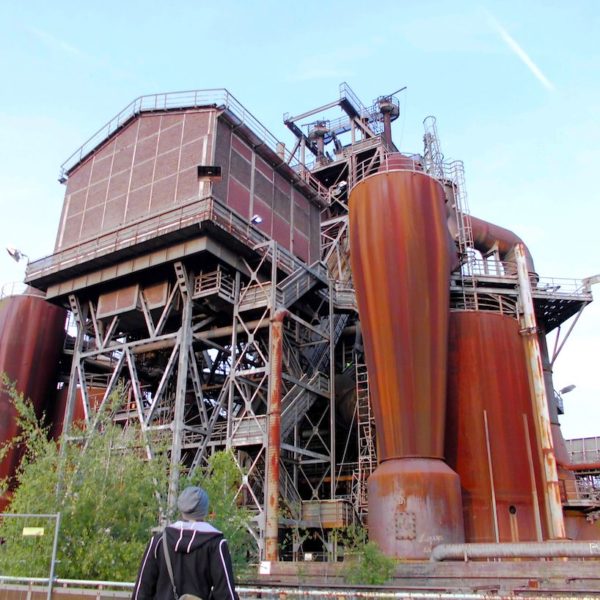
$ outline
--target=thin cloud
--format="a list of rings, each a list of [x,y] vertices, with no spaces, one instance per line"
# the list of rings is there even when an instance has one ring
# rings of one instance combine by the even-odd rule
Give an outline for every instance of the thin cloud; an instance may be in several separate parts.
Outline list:
[[[108,61],[86,53],[77,47],[55,36],[44,30],[30,26],[26,28],[27,32],[38,39],[49,48],[60,51],[71,56],[76,61],[84,64],[103,68],[107,70],[117,77],[124,78],[131,78],[134,76],[126,70],[113,67]]]
[[[555,91],[555,86],[544,74],[531,58],[519,44],[502,26],[492,15],[488,14],[488,19],[491,25],[496,31],[512,52],[521,60],[534,76],[548,91]]]
[[[27,27],[28,31],[47,45],[54,48],[57,48],[72,55],[82,57],[83,53],[79,49],[65,41],[55,37],[45,31],[32,27]]]

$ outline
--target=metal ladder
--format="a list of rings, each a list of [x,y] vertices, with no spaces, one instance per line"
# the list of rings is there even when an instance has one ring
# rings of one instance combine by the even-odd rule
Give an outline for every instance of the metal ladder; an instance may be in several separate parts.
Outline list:
[[[464,308],[468,310],[475,310],[475,292],[476,288],[475,275],[475,270],[473,262],[474,257],[473,253],[474,245],[471,223],[470,222],[464,170],[464,163],[458,160],[451,162],[448,169],[454,192],[454,209],[458,231],[458,247],[460,259],[460,275],[462,291],[462,297]]]
[[[354,502],[357,513],[363,517],[367,512],[367,479],[375,469],[377,465],[377,457],[375,439],[375,424],[371,409],[368,372],[365,364],[357,363],[355,367],[356,379],[356,413],[358,433],[358,468]]]
[[[425,132],[423,137],[424,145],[424,167],[426,172],[430,175],[438,179],[443,180],[444,176],[444,157],[442,153],[437,132],[436,119],[434,116],[429,116],[424,119],[423,123]]]
[[[462,304],[464,309],[475,309],[474,303],[475,277],[473,261],[473,252],[474,246],[472,228],[470,223],[463,162],[459,160],[445,163],[440,144],[435,117],[429,115],[423,122],[425,131],[424,136],[424,164],[426,172],[437,179],[445,186],[451,185],[453,194],[453,204],[452,208],[455,216],[457,228],[457,241],[460,260],[460,275],[462,294]],[[467,293],[469,289],[472,293]]]

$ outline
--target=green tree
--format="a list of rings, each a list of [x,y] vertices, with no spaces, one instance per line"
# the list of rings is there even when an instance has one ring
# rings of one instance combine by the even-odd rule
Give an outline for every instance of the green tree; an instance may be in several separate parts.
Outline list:
[[[36,417],[32,405],[19,394],[6,376],[2,375],[0,383],[17,409],[20,434],[9,443],[25,447],[25,454],[16,476],[17,484],[9,509],[10,513],[61,513],[61,519],[56,576],[64,578],[130,581],[135,579],[140,560],[152,529],[157,523],[164,504],[161,491],[167,489],[167,472],[166,452],[151,460],[146,460],[142,436],[139,429],[131,427],[125,429],[112,424],[108,418],[101,420],[101,432],[87,437],[87,446],[83,452],[83,443],[52,441]],[[23,520],[6,518],[0,526],[0,536],[4,542],[0,547],[0,572],[9,576],[48,576],[52,540],[47,520],[29,520],[26,526],[46,526],[46,535],[40,538],[26,538],[22,536]]]
[[[162,516],[176,518],[166,508],[169,465],[167,449],[155,451],[153,460],[147,460],[143,435],[138,427],[130,426],[124,428],[113,424],[111,416],[122,404],[122,390],[111,397],[104,415],[100,415],[97,431],[93,434],[74,428],[69,436],[80,441],[53,441],[36,416],[32,405],[17,392],[13,383],[3,373],[0,377],[0,388],[9,395],[16,409],[20,433],[6,445],[24,447],[25,453],[16,476],[17,486],[8,510],[12,513],[45,514],[61,512],[56,576],[62,578],[123,581],[133,581],[150,535]],[[207,467],[180,481],[180,488],[197,483],[206,489],[210,499],[211,522],[227,536],[236,574],[243,574],[257,548],[248,527],[252,515],[238,504],[237,495],[242,477],[231,452],[217,452],[211,456]],[[52,541],[52,521],[32,518],[26,521],[6,518],[0,525],[0,573],[13,576],[46,577],[49,572]],[[44,537],[22,537],[23,525],[30,527],[45,527]],[[1,486],[6,489],[8,482],[4,481]]]
[[[237,577],[246,575],[251,564],[257,557],[257,548],[249,529],[252,516],[248,509],[240,505],[238,492],[243,478],[231,451],[219,451],[210,456],[207,467],[198,471],[187,480],[181,482],[182,486],[193,484],[202,486],[206,490],[209,497],[209,521],[218,529],[223,532],[228,541],[234,568]]]

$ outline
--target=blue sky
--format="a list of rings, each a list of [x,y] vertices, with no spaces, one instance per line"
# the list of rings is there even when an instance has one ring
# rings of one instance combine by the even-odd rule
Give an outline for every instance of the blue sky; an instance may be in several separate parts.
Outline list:
[[[148,2],[106,0],[102,3],[27,1],[0,4],[0,246],[15,246],[34,259],[51,253],[65,189],[56,182],[60,164],[93,133],[136,96],[157,92],[226,87],[282,141],[292,142],[282,123],[283,112],[299,113],[337,98],[339,83],[346,80],[365,103],[404,86],[401,118],[395,123],[394,140],[404,151],[421,151],[422,118],[435,114],[445,156],[464,160],[471,214],[515,231],[528,244],[542,277],[580,278],[600,273],[600,191],[596,174],[600,160],[600,3],[593,1],[464,2],[406,1],[353,2],[197,1]],[[600,300],[587,307],[555,365],[556,388],[574,384],[578,387],[564,398],[567,414],[561,419],[566,437],[600,435]],[[0,258],[0,283],[22,279],[23,268],[2,251]]]

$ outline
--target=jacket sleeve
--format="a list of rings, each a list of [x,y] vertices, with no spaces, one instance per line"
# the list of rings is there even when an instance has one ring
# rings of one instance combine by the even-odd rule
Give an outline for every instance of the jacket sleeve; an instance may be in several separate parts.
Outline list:
[[[213,586],[212,594],[211,598],[215,600],[240,600],[235,590],[235,584],[233,574],[232,564],[227,542],[223,537],[216,541],[210,562],[211,575]]]
[[[160,538],[159,536],[155,536],[150,541],[147,546],[143,556],[138,575],[132,596],[132,600],[152,600],[155,595],[158,576],[158,565],[156,557],[156,551]]]

